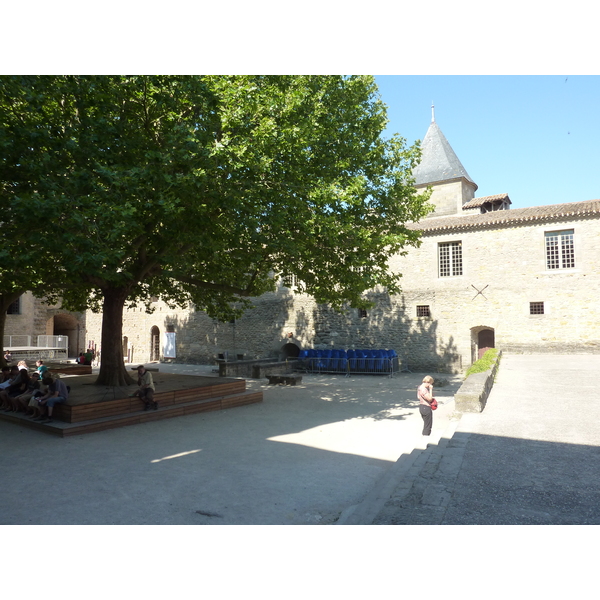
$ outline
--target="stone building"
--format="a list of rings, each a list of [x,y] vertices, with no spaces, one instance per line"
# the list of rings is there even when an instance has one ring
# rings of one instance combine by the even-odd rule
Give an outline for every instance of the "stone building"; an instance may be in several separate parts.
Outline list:
[[[64,310],[58,305],[49,305],[27,292],[11,305],[7,313],[4,335],[4,348],[15,347],[38,346],[38,336],[63,336],[68,338],[68,356],[77,356],[79,351],[83,351],[86,339],[85,318],[84,313],[75,313]]]
[[[172,310],[160,301],[153,304],[154,312],[148,315],[142,307],[125,310],[123,328],[123,354],[131,363],[172,358],[175,362],[212,363],[219,356],[254,358],[280,357],[291,332],[293,343],[305,348],[395,348],[404,365],[412,370],[459,371],[471,363],[488,347],[497,347],[514,352],[600,352],[600,328],[597,297],[600,291],[600,200],[513,209],[507,193],[475,198],[476,187],[433,118],[422,144],[422,162],[414,172],[417,189],[432,188],[433,212],[421,222],[410,226],[422,231],[422,245],[405,256],[390,256],[391,268],[402,272],[402,294],[391,296],[381,289],[366,294],[374,304],[368,311],[352,309],[341,315],[303,295],[294,293],[293,284],[280,282],[276,291],[253,299],[253,308],[233,323],[220,323],[193,309]],[[82,318],[77,317],[72,325],[85,323],[85,334],[78,347],[100,344],[101,316],[89,312]]]

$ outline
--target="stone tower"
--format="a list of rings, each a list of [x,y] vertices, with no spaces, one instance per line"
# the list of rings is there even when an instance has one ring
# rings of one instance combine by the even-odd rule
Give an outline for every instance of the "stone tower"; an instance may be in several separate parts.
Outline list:
[[[435,210],[428,217],[461,216],[463,206],[472,200],[478,187],[468,174],[435,121],[434,109],[432,105],[432,120],[427,132],[421,144],[422,154],[422,160],[413,173],[417,190],[424,190],[430,186],[433,190],[430,202],[435,206]]]

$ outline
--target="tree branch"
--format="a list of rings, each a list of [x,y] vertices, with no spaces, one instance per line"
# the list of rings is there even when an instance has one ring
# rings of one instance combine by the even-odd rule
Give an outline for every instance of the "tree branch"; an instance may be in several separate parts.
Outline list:
[[[219,291],[241,296],[245,296],[247,297],[252,295],[251,285],[244,289],[238,287],[199,280],[193,277],[187,277],[164,271],[162,273],[165,277],[170,277],[179,282],[201,289],[206,289],[214,291]]]

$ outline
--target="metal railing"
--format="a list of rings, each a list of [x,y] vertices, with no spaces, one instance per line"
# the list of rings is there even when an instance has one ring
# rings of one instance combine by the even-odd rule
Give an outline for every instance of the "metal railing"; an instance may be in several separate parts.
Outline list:
[[[68,336],[57,335],[41,335],[37,337],[37,346],[41,348],[68,348]]]
[[[31,336],[23,335],[3,335],[3,347],[6,349],[16,347],[26,347],[31,346]]]
[[[68,336],[60,335],[43,335],[37,336],[37,340],[35,344],[32,345],[32,336],[24,335],[5,335],[3,338],[3,349],[14,348],[34,347],[43,348],[53,348],[68,349]]]
[[[394,373],[399,372],[400,366],[399,358],[393,350],[356,350],[342,351],[330,350],[302,350],[298,359],[298,365],[297,369],[308,373],[325,374],[343,374],[347,376],[354,374],[377,375],[386,375],[393,378]]]

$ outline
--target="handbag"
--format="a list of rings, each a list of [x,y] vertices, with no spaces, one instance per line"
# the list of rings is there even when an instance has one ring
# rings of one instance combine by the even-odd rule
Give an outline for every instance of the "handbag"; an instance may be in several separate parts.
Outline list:
[[[430,405],[431,409],[432,410],[436,410],[438,408],[438,404],[436,400],[434,399],[433,398]]]

